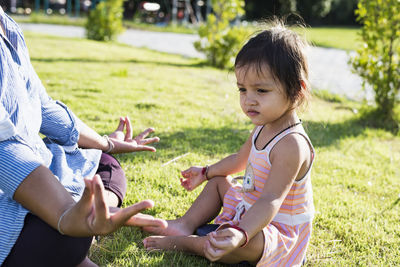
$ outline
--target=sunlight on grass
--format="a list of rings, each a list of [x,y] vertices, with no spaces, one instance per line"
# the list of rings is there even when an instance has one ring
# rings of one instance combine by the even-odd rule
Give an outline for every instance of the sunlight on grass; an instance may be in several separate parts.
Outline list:
[[[359,32],[359,28],[355,27],[331,26],[333,27],[308,27],[304,30],[300,29],[297,31],[304,34],[309,42],[316,46],[348,50],[356,50],[360,43],[357,33]],[[59,15],[50,15],[50,16],[39,13],[34,13],[29,16],[23,16],[13,15],[12,17],[19,23],[42,23],[79,26],[84,26],[86,19],[85,17],[71,17]],[[132,20],[124,20],[123,24],[125,28],[163,32],[169,32],[189,34],[197,34],[196,26],[170,25],[159,26],[155,24],[149,24],[136,22]],[[250,26],[254,31],[263,29],[263,23],[259,23],[261,25],[256,27]]]
[[[145,212],[168,220],[182,215],[202,188],[189,192],[184,191],[179,184],[179,172],[193,164],[200,165],[210,164],[224,156],[236,151],[248,136],[252,126],[240,110],[233,74],[203,66],[199,61],[113,43],[106,44],[92,41],[43,36],[27,33],[26,37],[33,64],[50,95],[66,103],[78,116],[101,134],[110,133],[117,125],[119,116],[129,115],[134,125],[134,134],[147,127],[153,126],[161,140],[156,146],[157,153],[143,152],[118,156],[129,180],[125,206],[147,198],[155,199],[156,207]],[[314,198],[317,210],[311,244],[307,254],[307,266],[400,266],[399,242],[400,238],[399,205],[400,181],[400,137],[383,130],[363,127],[362,118],[351,110],[358,107],[358,103],[334,101],[330,102],[314,97],[309,104],[309,108],[300,115],[316,149],[317,155],[313,171]],[[143,248],[142,240],[146,235],[138,229],[123,228],[111,236],[103,237],[91,249],[90,257],[101,266],[221,266],[201,258],[180,253],[147,252]],[[165,165],[168,161],[183,155],[181,159]]]

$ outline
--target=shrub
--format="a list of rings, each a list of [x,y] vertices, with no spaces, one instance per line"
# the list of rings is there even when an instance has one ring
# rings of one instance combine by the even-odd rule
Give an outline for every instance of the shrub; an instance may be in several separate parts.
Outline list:
[[[380,114],[381,119],[383,118],[388,121],[394,120],[394,109],[399,100],[398,97],[400,85],[400,67],[399,63],[400,45],[400,1],[396,0],[360,0],[356,12],[357,20],[363,24],[360,35],[364,45],[357,50],[357,55],[352,57],[350,61],[353,67],[354,71],[362,77],[364,89],[368,83],[372,87],[375,93],[375,100],[377,107],[377,114]]]
[[[123,9],[122,6],[123,0],[106,0],[101,2],[89,13],[87,21],[85,26],[86,28],[86,34],[88,39],[103,41],[107,41],[114,40],[118,34],[119,34],[123,31],[122,20]]]
[[[231,26],[230,23],[239,16],[244,14],[244,0],[213,0],[212,2],[213,14],[208,15],[207,22],[199,27],[199,31],[198,32],[201,40],[195,43],[195,48],[199,51],[204,52],[210,65],[220,68],[226,68],[233,65],[233,60],[240,47],[245,40],[249,36],[250,32],[248,29],[238,26]]]

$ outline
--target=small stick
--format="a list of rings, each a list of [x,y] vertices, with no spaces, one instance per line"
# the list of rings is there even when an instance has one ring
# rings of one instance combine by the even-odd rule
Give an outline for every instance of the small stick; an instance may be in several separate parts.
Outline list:
[[[176,157],[173,159],[163,164],[162,167],[166,166],[173,162],[177,161],[179,159],[188,155],[189,154],[191,153],[189,152],[187,153],[186,153],[180,156]]]

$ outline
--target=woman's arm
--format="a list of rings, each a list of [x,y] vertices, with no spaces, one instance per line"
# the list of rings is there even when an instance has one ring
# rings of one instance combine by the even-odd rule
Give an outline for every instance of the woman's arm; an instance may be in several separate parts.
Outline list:
[[[166,227],[166,222],[149,216],[143,216],[137,213],[142,210],[153,207],[153,202],[148,200],[140,202],[123,209],[114,209],[111,213],[104,199],[104,188],[100,178],[97,174],[93,179],[85,179],[85,190],[80,201],[75,203],[70,195],[53,175],[50,170],[43,166],[40,166],[30,173],[18,187],[14,195],[14,199],[27,209],[54,228],[67,235],[74,236],[88,236],[111,233],[123,225],[136,226],[149,226]]]

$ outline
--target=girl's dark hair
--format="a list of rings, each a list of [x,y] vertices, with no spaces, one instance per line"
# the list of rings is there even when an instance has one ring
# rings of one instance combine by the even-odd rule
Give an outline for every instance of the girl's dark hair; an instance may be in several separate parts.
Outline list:
[[[274,78],[278,80],[284,88],[287,96],[292,104],[300,105],[309,95],[308,66],[305,51],[308,43],[293,31],[286,28],[283,22],[278,20],[274,20],[270,29],[262,31],[248,41],[239,52],[234,63],[235,69],[244,67],[248,69],[254,67],[259,75],[263,74],[266,66],[268,66]]]

